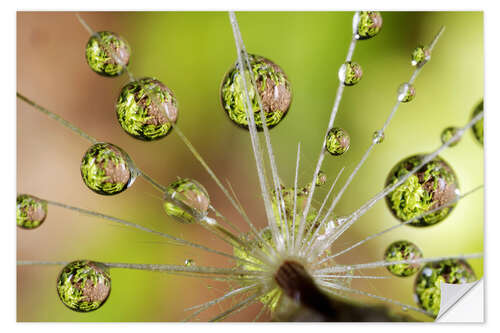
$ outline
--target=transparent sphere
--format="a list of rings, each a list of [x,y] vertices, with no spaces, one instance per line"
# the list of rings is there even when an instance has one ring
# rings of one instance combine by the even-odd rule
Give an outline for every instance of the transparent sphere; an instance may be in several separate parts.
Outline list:
[[[349,61],[343,64],[342,65],[339,70],[338,75],[339,80],[347,86],[352,86],[359,82],[361,80],[363,73],[361,66],[358,63]]]
[[[332,155],[336,156],[341,155],[348,151],[350,147],[350,137],[348,133],[344,129],[340,128],[333,128],[327,133],[326,147],[327,151]]]
[[[112,195],[120,193],[125,190],[133,184],[137,176],[137,171],[132,161],[126,152],[117,146],[109,143],[96,143],[87,150],[83,157],[80,167],[82,178],[87,187],[98,194],[107,195]]]
[[[440,137],[443,144],[447,142],[453,138],[457,133],[460,130],[458,129],[460,128],[451,126],[446,128],[442,131],[442,132]],[[459,142],[461,138],[462,137],[458,137],[449,144],[449,148],[450,147],[456,146]]]
[[[415,90],[414,86],[408,83],[404,83],[399,86],[398,91],[398,99],[399,101],[404,103],[409,102],[414,99],[415,95]]]
[[[385,136],[384,132],[379,131],[375,131],[372,137],[373,143],[378,144],[382,143],[384,141],[385,137]]]
[[[177,101],[171,90],[158,80],[154,78],[147,77],[126,84],[122,89],[115,106],[118,120],[122,128],[129,134],[135,138],[147,141],[156,140],[164,137],[169,134],[172,128],[172,124],[176,123],[178,115],[178,110]]]
[[[128,42],[118,35],[107,31],[101,31],[91,36],[86,46],[86,59],[89,66],[94,72],[104,76],[113,77],[122,74],[128,65],[131,51]]]
[[[369,39],[377,35],[381,31],[383,21],[380,12],[372,11],[362,11],[356,13],[353,18],[353,33],[356,39],[361,40]]]
[[[111,290],[111,278],[108,267],[104,264],[87,260],[79,260],[70,263],[63,268],[59,275],[57,282],[57,291],[60,299],[66,306],[72,310],[80,312],[88,312],[93,311],[101,307],[107,299]]]
[[[316,181],[316,186],[320,186],[325,184],[327,181],[327,174],[321,170],[318,173]]]
[[[484,144],[483,142],[484,138],[483,121],[484,118],[482,118],[472,126],[472,131],[476,140],[482,145]],[[479,113],[484,110],[484,104],[482,100],[476,107],[473,112],[471,118],[475,117]]]
[[[282,121],[288,112],[292,99],[292,94],[291,85],[285,73],[278,65],[263,57],[249,54],[249,58],[252,69],[252,74],[258,90],[258,95],[256,93],[251,80],[248,70],[245,71],[247,86],[252,105],[255,123],[258,130],[263,130],[263,124],[261,120],[260,107],[258,100],[258,96],[260,97],[267,127],[272,128]],[[222,106],[224,110],[232,122],[241,127],[248,129],[248,122],[246,112],[247,101],[245,97],[245,90],[243,78],[236,64],[227,72],[222,82],[220,94]]]
[[[16,223],[18,227],[25,229],[33,229],[39,227],[44,221],[47,215],[47,202],[34,196],[25,194],[21,194],[17,196],[16,203]]]
[[[415,218],[415,220],[409,224],[413,226],[422,227],[433,225],[445,219],[451,212],[456,205],[455,203],[439,210],[438,208],[447,204],[456,199],[459,194],[459,186],[457,177],[455,173],[448,163],[438,156],[426,164],[393,191],[386,196],[386,202],[393,215],[403,222]],[[396,184],[399,179],[403,177],[421,163],[425,155],[413,155],[398,162],[389,173],[386,182],[386,187]],[[419,217],[423,214],[433,209],[437,209],[435,212]]]
[[[431,52],[429,48],[425,46],[420,45],[415,48],[411,55],[411,62],[412,66],[422,67],[420,66],[422,66],[431,59]]]
[[[414,260],[419,259],[423,257],[422,251],[414,244],[410,242],[405,240],[397,241],[389,245],[384,254],[384,259],[387,261],[393,261]],[[420,269],[420,264],[416,263],[410,264],[397,264],[389,266],[386,266],[389,272],[396,276],[401,277],[405,277],[410,276],[416,273]]]
[[[440,287],[441,283],[458,284],[470,283],[476,281],[477,279],[472,269],[466,261],[450,259],[432,263],[426,264],[419,273],[416,278],[414,288],[414,293],[416,301],[421,308],[437,316],[440,308],[441,292]]]
[[[171,216],[183,223],[193,223],[200,219],[204,218],[208,213],[210,202],[209,196],[205,188],[195,180],[189,179],[179,179],[169,185],[165,194],[164,209],[167,215]]]

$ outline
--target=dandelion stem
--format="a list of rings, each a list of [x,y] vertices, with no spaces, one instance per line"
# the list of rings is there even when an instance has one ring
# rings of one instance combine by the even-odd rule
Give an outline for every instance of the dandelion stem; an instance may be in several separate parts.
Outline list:
[[[342,81],[339,80],[339,85],[337,90],[335,99],[327,128],[322,144],[319,157],[317,163],[315,170],[313,175],[312,184],[316,184],[317,177],[318,175],[324,159],[326,151],[326,144],[328,133],[333,127],[334,123],[344,91],[345,85]],[[306,222],[307,215],[309,211],[314,193],[316,187],[312,186],[312,188],[307,199],[298,233],[298,240],[302,240],[302,236]],[[353,34],[349,47],[345,62],[351,61],[355,48],[357,40]],[[298,249],[299,243],[294,246]]]
[[[415,221],[435,212],[455,204],[455,203],[478,190],[484,186],[481,185],[471,190],[464,194],[456,197],[455,199],[449,202],[444,205],[440,206],[426,212],[407,221],[401,223],[397,225],[393,226],[375,234],[371,235],[349,247],[337,253],[327,257],[320,261],[316,264],[317,266],[323,263],[336,257],[346,253],[359,246],[370,240],[382,235],[388,232],[409,224],[413,223]]]
[[[320,281],[317,283],[330,289],[336,290],[340,290],[358,294],[381,300],[387,303],[396,304],[396,305],[410,309],[414,311],[426,314],[432,316],[432,314],[424,310],[417,308],[413,306],[402,303],[401,302],[384,297],[376,295],[356,289],[350,288],[330,282]]]
[[[49,117],[55,120],[67,128],[71,130],[91,143],[94,144],[98,142],[97,140],[66,120],[60,116],[54,113],[39,105],[25,96],[16,91],[16,96],[23,101],[32,106],[37,110],[43,113]]]
[[[300,160],[300,156],[301,144],[299,141],[297,151],[296,167],[294,181],[294,200],[293,213],[292,240],[292,244],[295,244],[295,238],[296,222],[297,202],[297,197],[298,177]]]
[[[259,179],[259,183],[264,203],[268,224],[273,232],[272,231],[273,238],[279,252],[283,249],[283,243],[281,237],[278,237],[278,227],[276,222],[277,218],[274,216],[274,212],[271,205],[270,195],[265,174],[265,167],[263,159],[263,155],[258,136],[255,121],[252,110],[253,110],[250,98],[248,83],[246,77],[243,56],[246,52],[244,46],[237,21],[234,12],[229,12],[229,16],[236,45],[239,69],[243,77],[243,83],[246,99],[246,108],[245,108],[253,151],[256,162],[256,167]]]
[[[408,173],[402,177],[394,184],[387,187],[354,212],[348,216],[349,223],[347,222],[337,236],[331,241],[335,240],[356,221],[370,209],[380,200],[395,189],[402,184],[411,176],[436,157],[453,142],[458,139],[471,127],[483,117],[483,112],[480,112],[475,116],[463,127],[458,130],[455,135],[433,152],[424,156],[420,164],[414,168]]]
[[[227,310],[215,317],[210,320],[210,322],[220,321],[221,320],[232,314],[236,313],[242,310],[254,302],[256,299],[264,294],[264,292],[256,292],[254,294]]]
[[[364,154],[361,159],[356,166],[337,195],[321,224],[321,225],[326,221],[328,217],[333,211],[341,198],[357,173],[363,165],[371,153],[377,143],[376,140],[379,138],[374,138],[371,143],[369,147]],[[398,109],[401,103],[398,97],[397,100],[384,124],[381,129],[376,132],[378,136],[382,136]],[[414,71],[409,81],[410,85],[413,83],[420,72],[424,66],[418,66]],[[434,46],[438,38],[444,30],[444,28],[442,28],[434,40]]]
[[[135,223],[131,222],[118,218],[93,211],[88,210],[49,200],[45,200],[48,204],[60,207],[66,209],[75,211],[84,214],[96,217],[116,223],[137,229],[142,231],[161,236],[170,240],[179,245],[184,245],[204,250],[205,251],[227,257],[240,262],[254,266],[261,267],[261,265],[237,257],[220,251],[208,248],[202,245],[187,241],[171,235],[161,232],[153,230]]]
[[[368,269],[383,267],[401,264],[420,264],[424,263],[437,262],[445,260],[456,259],[475,259],[483,257],[483,253],[475,253],[473,254],[452,256],[448,256],[429,258],[424,258],[404,260],[392,261],[386,261],[386,260],[368,263],[359,264],[351,265],[339,265],[317,270],[316,272],[317,274],[328,273],[337,273],[353,271],[353,270]]]

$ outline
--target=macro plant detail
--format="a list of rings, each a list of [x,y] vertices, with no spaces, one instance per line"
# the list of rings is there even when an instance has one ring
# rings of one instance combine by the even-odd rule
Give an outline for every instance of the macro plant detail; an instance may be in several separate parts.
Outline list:
[[[411,64],[414,66],[421,67],[431,59],[431,53],[430,49],[426,46],[424,46],[420,45],[415,48],[411,55]]]
[[[354,85],[360,81],[362,77],[363,73],[361,66],[357,63],[353,62],[346,62],[340,67],[338,75],[340,81],[344,83],[346,86],[350,86]]]
[[[386,201],[389,208],[396,217],[404,222],[408,221],[425,213],[431,210],[440,208],[453,201],[456,197],[460,195],[458,180],[455,173],[448,163],[438,156],[431,161],[427,163],[416,173],[410,176],[403,184],[398,187],[386,197]],[[386,186],[396,184],[400,178],[406,175],[417,166],[420,165],[423,159],[423,155],[413,155],[399,162],[390,172],[386,182]],[[453,209],[455,205],[451,205],[427,215],[411,223],[411,225],[420,227],[432,225],[441,221],[449,215]],[[452,141],[455,137],[452,137],[449,141],[451,146]]]
[[[116,34],[106,31],[101,31],[96,34],[91,36],[86,47],[86,59],[89,66],[92,70],[98,74],[111,77],[121,75],[124,71],[129,62],[131,50],[126,40]]]
[[[133,184],[137,175],[133,163],[127,153],[120,148],[112,144],[106,143],[96,143],[89,148],[83,157],[80,168],[83,180],[87,187],[98,194],[111,195],[117,194],[125,190]]]
[[[136,81],[130,82],[124,86],[116,103],[116,111],[119,123],[126,132],[137,139],[148,141],[160,139],[166,136],[172,130],[172,125],[177,121],[178,111],[177,100],[170,89],[160,81],[154,78],[143,78]]]
[[[162,96],[162,87],[158,84],[152,89],[145,87],[152,82],[135,81],[129,69],[125,68],[138,96],[129,91],[122,100],[123,90],[119,100],[137,102],[144,99],[147,108],[154,104],[155,112],[162,115],[170,127],[165,135],[170,131],[177,134],[219,187],[247,225],[246,231],[242,231],[213,207],[207,190],[195,180],[181,177],[165,188],[133,165],[137,176],[141,176],[162,194],[163,207],[167,215],[185,224],[201,226],[231,247],[232,252],[221,251],[161,232],[119,218],[51,201],[47,203],[166,238],[174,244],[203,250],[230,260],[230,267],[204,266],[191,259],[185,259],[182,265],[161,264],[102,263],[102,268],[159,271],[181,276],[205,278],[229,283],[230,290],[220,297],[192,307],[188,320],[195,318],[203,312],[228,300],[235,300],[227,309],[223,309],[211,320],[222,320],[254,304],[262,304],[258,317],[268,310],[274,320],[311,320],[372,321],[403,320],[386,309],[352,306],[353,296],[360,295],[430,316],[434,315],[435,303],[439,296],[435,293],[431,296],[434,308],[427,306],[428,302],[419,302],[419,308],[356,288],[352,281],[384,280],[392,277],[385,275],[365,275],[361,270],[386,267],[392,274],[406,276],[413,275],[422,264],[437,265],[452,261],[480,258],[483,254],[474,254],[426,258],[409,242],[399,246],[395,254],[376,262],[343,264],[335,259],[370,240],[404,225],[435,224],[446,217],[458,201],[476,190],[460,195],[456,176],[453,171],[438,155],[482,119],[482,111],[475,114],[470,122],[459,128],[452,137],[431,153],[410,158],[411,162],[397,168],[383,190],[353,212],[342,216],[337,215],[337,204],[375,146],[383,142],[384,134],[400,103],[407,99],[408,87],[403,100],[396,96],[397,102],[382,128],[375,131],[368,149],[339,190],[334,190],[345,168],[340,169],[326,195],[321,201],[313,200],[314,192],[325,185],[329,177],[321,169],[325,153],[340,155],[349,149],[350,141],[346,132],[338,139],[333,127],[344,89],[349,83],[339,77],[339,86],[319,158],[311,181],[300,187],[298,181],[301,158],[301,144],[297,146],[294,186],[285,185],[280,177],[268,129],[276,126],[287,112],[291,101],[290,83],[280,68],[266,59],[247,54],[234,12],[229,14],[234,36],[238,58],[235,66],[224,79],[221,89],[222,103],[231,120],[249,131],[266,217],[266,226],[254,225],[233,190],[226,188],[176,124],[177,106]],[[403,213],[395,214],[403,222],[364,239],[338,252],[332,250],[338,239],[372,207],[385,197],[392,199]],[[354,31],[345,63],[350,63],[357,41],[374,37],[380,30],[383,21],[379,12],[356,12],[353,22]],[[95,145],[97,141],[66,121],[18,93],[19,98],[69,128]],[[86,302],[104,302],[109,294],[107,281],[100,292],[90,292],[73,285],[66,288],[76,288],[77,297],[84,297]],[[274,110],[280,119],[270,121],[267,110],[272,110],[277,99],[284,103]],[[21,261],[18,265],[67,264],[60,262],[40,262]],[[475,279],[473,271],[469,278],[450,279],[450,283],[464,283]],[[232,119],[230,113],[237,104],[239,122]],[[132,135],[145,141],[152,141],[154,135]],[[407,85],[412,85],[422,66],[418,66]],[[129,112],[129,120],[134,120],[135,106],[130,113],[122,104],[124,113]],[[433,48],[443,29],[430,44],[429,51]],[[123,160],[112,160],[112,167],[123,164]],[[224,95],[231,101],[229,110],[224,103]],[[139,126],[152,114],[140,117]],[[270,90],[272,86],[274,102],[270,102]],[[440,279],[435,279],[433,288],[438,287]],[[417,296],[427,285],[415,290]],[[175,105],[175,116],[168,114]],[[77,261],[83,265],[89,265],[89,261]],[[309,310],[311,317],[303,317]],[[416,193],[419,201],[413,201]]]
[[[452,259],[453,260],[445,260],[434,263],[429,263],[424,266],[418,275],[415,281],[415,294],[418,302],[421,307],[432,314],[433,316],[437,316],[439,312],[441,291],[440,286],[441,283],[457,284],[458,283],[471,283],[477,279],[469,264],[465,261]]]
[[[245,69],[245,76],[247,81],[250,75],[256,84],[256,88],[252,86],[248,87],[253,109],[255,122],[258,130],[263,130],[263,124],[259,114],[262,109],[264,112],[266,125],[269,129],[281,122],[288,112],[292,99],[292,92],[290,83],[284,71],[276,64],[270,60],[261,56],[255,55],[249,55],[249,61],[251,66],[251,70]],[[221,90],[221,101],[223,108],[231,120],[238,126],[248,129],[248,123],[245,112],[246,104],[244,92],[244,80],[241,74],[241,70],[235,64],[227,73],[222,83]]]
[[[350,137],[348,133],[344,129],[340,128],[332,128],[328,133],[326,145],[327,150],[331,155],[336,156],[342,155],[348,151],[350,147]]]
[[[16,203],[16,222],[17,226],[26,229],[31,229],[39,227],[43,223],[47,216],[47,204],[45,201],[31,195],[22,194],[17,196]]]
[[[410,260],[419,259],[423,257],[422,251],[413,243],[408,241],[402,240],[401,241],[397,241],[389,245],[384,254],[384,259],[388,261],[395,261]],[[419,270],[420,266],[419,264],[395,264],[397,265],[387,266],[388,271],[397,276],[401,277],[405,277],[410,276],[414,274]]]
[[[70,309],[81,312],[87,312],[96,310],[104,304],[110,294],[111,288],[111,279],[108,268],[104,264],[85,260],[79,260],[67,264],[62,270],[57,281],[57,292],[62,302]]]

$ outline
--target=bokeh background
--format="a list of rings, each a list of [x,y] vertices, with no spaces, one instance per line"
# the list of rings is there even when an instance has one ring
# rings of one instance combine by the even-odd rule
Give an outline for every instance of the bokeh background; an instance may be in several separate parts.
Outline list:
[[[430,42],[442,24],[447,28],[415,85],[417,94],[413,102],[402,105],[387,131],[384,143],[377,147],[338,205],[337,215],[350,213],[383,188],[387,172],[402,158],[438,148],[441,130],[450,125],[461,126],[469,120],[472,110],[483,97],[483,14],[478,12],[383,12],[383,29],[376,38],[358,42],[353,60],[363,65],[364,77],[358,85],[346,88],[336,122],[351,134],[352,149],[342,157],[327,157],[323,167],[332,181],[341,167],[346,166],[344,181],[369,144],[374,131],[382,126],[395,101],[397,87],[411,76],[410,55],[416,45]],[[127,39],[132,49],[130,69],[135,75],[157,77],[173,90],[180,104],[179,126],[221,179],[229,181],[252,219],[260,227],[265,223],[248,133],[230,123],[220,106],[219,87],[224,74],[237,58],[227,12],[102,12],[81,14],[93,29],[117,32]],[[112,79],[96,75],[85,63],[84,49],[89,36],[72,12],[17,12],[17,90],[70,121],[100,140],[114,143],[127,151],[141,169],[163,184],[168,184],[178,176],[196,179],[208,188],[213,204],[228,218],[242,227],[243,222],[208,175],[174,133],[157,142],[141,142],[127,135],[119,126],[113,106],[121,88],[127,81],[125,76]],[[288,117],[271,134],[281,177],[284,183],[292,185],[297,144],[303,144],[299,184],[310,182],[338,84],[337,71],[344,59],[351,36],[352,12],[242,12],[237,15],[248,51],[270,58],[285,70],[293,86],[293,101]],[[18,100],[17,107],[17,191],[119,217],[227,252],[232,250],[198,226],[178,224],[163,213],[161,194],[141,179],[120,195],[106,197],[93,194],[82,182],[79,169],[81,159],[89,144],[80,137]],[[114,269],[111,296],[102,308],[91,313],[78,313],[68,310],[59,300],[54,286],[61,266],[35,266],[17,268],[17,321],[180,321],[188,314],[183,309],[217,297],[232,287],[227,284],[159,273]],[[55,207],[49,207],[48,217],[41,227],[32,231],[17,230],[17,259],[70,261],[83,258],[106,262],[155,263],[183,264],[188,257],[200,265],[230,266],[230,262],[194,249],[167,244],[164,239]],[[483,248],[483,192],[479,191],[463,200],[446,220],[429,228],[403,227],[376,239],[339,258],[340,263],[360,263],[380,260],[387,245],[396,240],[407,239],[417,244],[427,257],[481,252]],[[483,149],[468,132],[459,145],[441,153],[457,173],[463,192],[483,183]],[[398,223],[381,201],[335,244],[334,249],[341,249],[364,237]],[[357,281],[353,287],[414,305],[413,288],[414,277],[371,282]],[[255,317],[261,306],[256,305],[227,319],[233,321],[249,321]],[[230,301],[206,311],[200,318],[206,320],[230,306]],[[482,260],[469,260],[478,277],[483,275]],[[326,186],[317,192],[316,206],[327,192]],[[373,274],[386,274],[383,268]],[[375,302],[370,299],[357,299],[363,302]]]

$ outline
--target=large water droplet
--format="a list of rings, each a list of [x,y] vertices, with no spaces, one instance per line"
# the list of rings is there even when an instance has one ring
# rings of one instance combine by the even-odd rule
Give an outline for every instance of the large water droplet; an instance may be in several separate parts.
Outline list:
[[[418,217],[432,209],[436,209],[456,199],[459,194],[459,188],[457,176],[448,163],[438,156],[426,164],[393,191],[386,196],[386,201],[389,208],[394,215],[400,220],[405,222],[411,219],[418,218],[409,225],[418,226],[427,226],[435,224],[445,219],[450,213],[456,205],[456,203],[419,218]],[[398,162],[389,173],[386,182],[386,186],[390,186],[396,184],[399,179],[403,177],[422,162],[424,155],[413,155]]]
[[[179,179],[168,186],[165,196],[164,208],[167,215],[171,216],[184,223],[193,223],[200,219],[204,218],[208,213],[210,202],[209,196],[205,188],[195,180],[189,179]]]
[[[472,131],[476,140],[482,145],[483,145],[484,136],[483,129],[483,119],[485,118],[482,118],[472,126]],[[473,112],[471,118],[473,118],[482,111],[484,110],[484,104],[482,100],[476,107]]]
[[[17,196],[16,203],[16,223],[18,227],[25,229],[33,229],[39,227],[43,223],[46,218],[47,214],[47,202],[43,200],[31,195],[22,194]]]
[[[380,12],[372,11],[363,11],[359,12],[356,12],[353,18],[353,33],[356,39],[363,40],[371,38],[377,35],[381,31],[383,21]]]
[[[431,52],[429,48],[425,46],[420,45],[415,48],[411,55],[411,62],[412,66],[415,66],[420,67],[430,60],[431,56]]]
[[[115,107],[119,123],[126,132],[135,138],[147,141],[156,140],[164,137],[169,134],[172,128],[172,124],[176,123],[178,115],[178,110],[177,101],[171,90],[160,81],[154,78],[147,77],[136,81],[130,82],[123,87],[116,103]]]
[[[415,89],[412,84],[406,83],[404,83],[399,86],[398,91],[398,100],[401,102],[405,103],[410,101],[414,99],[415,95]]]
[[[349,61],[343,64],[342,65],[339,70],[338,75],[339,80],[347,86],[351,86],[354,85],[360,81],[362,77],[363,73],[361,66],[358,63]]]
[[[452,259],[426,264],[416,278],[414,288],[414,293],[416,297],[418,305],[423,309],[437,316],[439,312],[440,307],[441,291],[440,286],[442,282],[450,284],[454,284],[471,283],[477,279],[472,269],[465,260],[456,260]]]
[[[336,156],[344,154],[350,147],[350,137],[348,133],[344,129],[340,128],[333,128],[327,133],[326,147],[327,151],[332,155]]]
[[[447,142],[453,138],[457,133],[459,130],[459,128],[451,126],[452,127],[448,127],[443,130],[440,137],[443,144]],[[461,138],[462,137],[458,137],[450,143],[449,146],[450,147],[456,146],[459,142]]]
[[[114,33],[106,31],[101,31],[91,36],[86,46],[86,59],[89,66],[93,71],[101,75],[110,77],[117,76],[123,73],[129,63],[130,53],[131,52],[130,47],[126,40]]]
[[[421,250],[414,244],[408,241],[403,240],[397,241],[389,245],[385,252],[384,256],[384,260],[389,261],[395,261],[412,260],[419,259],[423,257]],[[391,273],[399,277],[405,277],[410,276],[416,273],[420,267],[420,264],[416,263],[412,263],[410,264],[397,264],[386,267]]]
[[[261,100],[267,127],[272,128],[282,121],[285,116],[288,112],[292,99],[292,92],[290,83],[285,73],[279,66],[268,59],[257,55],[253,55],[249,54],[249,60],[254,80]],[[223,108],[232,122],[241,127],[248,129],[248,122],[246,114],[247,101],[245,91],[243,78],[236,64],[227,72],[223,80],[220,93]],[[259,110],[260,106],[248,70],[245,70],[247,82],[247,86],[252,104],[255,123],[258,130],[262,130],[263,126]]]
[[[75,311],[82,312],[87,312],[95,310],[101,307],[107,299],[111,290],[111,278],[108,267],[101,263],[85,260],[79,260],[70,263],[63,268],[59,275],[57,282],[57,290],[60,300],[69,308]]]
[[[98,194],[109,195],[117,194],[125,190],[133,184],[138,174],[138,172],[128,154],[119,147],[109,143],[96,143],[87,150],[83,157],[80,167],[82,178],[87,187]]]

